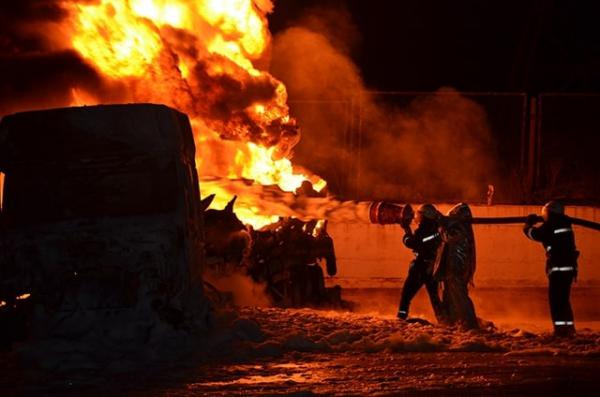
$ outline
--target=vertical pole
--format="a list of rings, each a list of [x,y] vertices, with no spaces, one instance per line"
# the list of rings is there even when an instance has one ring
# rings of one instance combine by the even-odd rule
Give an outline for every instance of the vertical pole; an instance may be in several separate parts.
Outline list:
[[[537,145],[536,141],[537,123],[537,98],[533,95],[530,99],[529,114],[529,132],[527,166],[527,179],[528,191],[531,197],[536,189],[535,183],[536,163],[536,149]]]
[[[357,155],[356,180],[356,200],[360,200],[361,186],[360,188],[361,170],[361,162],[362,140],[362,114],[363,108],[362,93],[360,90],[358,98],[359,105],[358,120],[358,132]]]
[[[1,172],[0,173],[0,213],[1,213],[3,206],[3,200],[4,182],[5,174]]]
[[[541,165],[542,161],[542,124],[543,120],[542,118],[543,94],[539,94],[537,102],[537,112],[536,135],[536,156],[534,187],[538,188],[541,186],[544,181],[542,179]]]
[[[348,152],[348,135],[351,130],[352,126],[352,115],[353,99],[350,93],[349,97],[349,101],[344,103],[345,127],[343,131],[343,147],[342,145],[343,153],[343,157],[341,160],[343,164],[348,164],[349,159]],[[343,197],[347,197],[348,187],[347,188],[348,182],[347,168],[346,171],[341,171],[339,175],[339,185],[340,193]]]
[[[530,194],[527,178],[526,169],[527,171],[527,147],[528,125],[529,118],[528,115],[528,111],[529,99],[527,93],[522,93],[522,115],[520,136],[519,157],[519,166],[513,181],[514,185],[519,187],[518,192],[512,192],[513,200],[517,200],[521,202],[526,200]]]
[[[356,117],[357,109],[356,98],[356,94],[352,93],[351,97],[350,112],[350,126],[347,134],[346,141],[346,170],[347,174],[345,186],[347,197],[350,197],[354,190],[354,174],[354,157],[352,141],[353,143],[353,137],[356,131]]]
[[[527,94],[523,93],[522,96],[522,118],[520,138],[520,154],[519,173],[522,177],[525,173],[526,168],[527,148],[527,143],[528,117],[528,99]],[[524,181],[520,181],[521,183]]]

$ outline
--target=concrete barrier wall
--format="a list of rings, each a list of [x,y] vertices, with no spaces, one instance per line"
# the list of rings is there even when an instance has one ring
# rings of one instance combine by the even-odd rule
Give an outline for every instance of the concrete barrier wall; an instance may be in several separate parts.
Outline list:
[[[346,286],[377,287],[387,283],[393,285],[399,284],[406,274],[408,265],[413,256],[411,251],[405,248],[401,241],[404,232],[396,225],[338,224],[329,224],[329,232],[334,239],[338,263],[338,277]],[[531,241],[524,236],[520,225],[474,225],[477,248],[477,270],[475,283],[481,285],[493,285],[500,282],[508,284],[513,283],[545,284],[546,278],[544,271],[545,261],[545,254],[541,244]],[[581,253],[579,278],[582,283],[600,283],[600,232],[576,226],[575,230],[577,246]],[[500,205],[496,206],[471,206],[475,217],[525,216],[530,213],[540,213],[540,206],[525,206]],[[600,222],[600,209],[592,207],[569,207],[566,212],[572,216],[593,221]],[[441,212],[445,212],[452,206],[448,205],[437,205]]]

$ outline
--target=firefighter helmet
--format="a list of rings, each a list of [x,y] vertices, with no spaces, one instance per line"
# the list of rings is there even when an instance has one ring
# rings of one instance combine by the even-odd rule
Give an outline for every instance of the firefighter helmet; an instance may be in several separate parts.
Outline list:
[[[470,220],[472,217],[472,213],[470,207],[465,203],[459,203],[450,209],[447,214],[448,216],[455,217],[465,220]]]
[[[417,210],[417,214],[419,214],[422,219],[436,220],[439,216],[439,213],[435,206],[431,204],[428,203],[420,205]]]
[[[559,201],[553,200],[545,204],[542,209],[542,216],[546,221],[552,215],[564,215],[565,211],[565,207],[564,204]]]

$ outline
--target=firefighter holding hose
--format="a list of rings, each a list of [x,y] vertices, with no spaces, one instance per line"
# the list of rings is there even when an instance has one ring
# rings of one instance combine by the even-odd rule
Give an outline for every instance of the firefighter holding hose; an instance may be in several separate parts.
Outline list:
[[[542,212],[543,223],[539,226],[534,226],[540,219],[535,213],[528,216],[523,231],[529,239],[542,243],[546,253],[546,271],[549,281],[549,301],[555,336],[564,337],[573,336],[575,332],[573,311],[570,302],[570,292],[572,283],[576,279],[578,267],[577,262],[579,254],[576,248],[571,219],[565,215],[565,209],[563,204],[557,201],[550,201],[543,207]]]
[[[402,289],[401,299],[397,315],[398,319],[405,320],[408,316],[410,303],[421,287],[425,284],[436,318],[440,312],[441,304],[438,292],[438,285],[433,276],[435,263],[437,258],[439,248],[442,242],[438,227],[439,211],[431,204],[423,204],[417,210],[415,218],[418,226],[413,233],[410,227],[411,216],[403,216],[400,223],[405,232],[403,239],[404,245],[415,253],[415,257],[409,267],[409,272]],[[410,205],[403,208],[408,209]]]
[[[442,301],[443,313],[443,321],[447,324],[453,325],[457,324],[467,329],[479,329],[479,324],[474,305],[469,296],[469,285],[473,285],[473,280],[476,268],[476,259],[475,238],[471,222],[473,217],[470,207],[464,203],[460,203],[449,210],[447,217],[442,218],[440,222],[443,241],[443,247],[438,268],[436,272],[435,277],[443,287]]]

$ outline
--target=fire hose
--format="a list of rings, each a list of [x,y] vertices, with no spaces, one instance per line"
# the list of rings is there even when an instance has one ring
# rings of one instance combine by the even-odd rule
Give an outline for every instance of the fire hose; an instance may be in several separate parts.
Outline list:
[[[474,217],[471,221],[472,224],[504,224],[525,223],[527,217]],[[600,223],[595,222],[579,218],[567,216],[568,220],[574,225],[585,227],[593,230],[600,231]],[[543,221],[543,217],[539,216],[535,219],[539,222]]]
[[[381,201],[371,203],[369,209],[369,218],[371,223],[384,225],[401,223],[409,224],[412,220],[414,216],[414,212],[410,204],[402,205]],[[516,216],[514,217],[474,217],[470,220],[472,224],[490,225],[497,224],[512,224],[525,223],[528,217]],[[595,222],[579,218],[567,216],[572,224],[598,231],[600,231],[600,223]],[[536,221],[539,222],[543,221],[542,216],[537,216]]]

